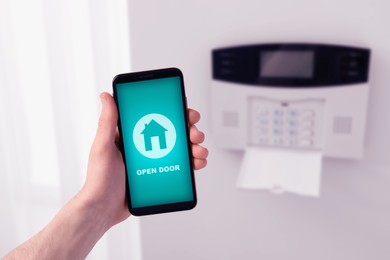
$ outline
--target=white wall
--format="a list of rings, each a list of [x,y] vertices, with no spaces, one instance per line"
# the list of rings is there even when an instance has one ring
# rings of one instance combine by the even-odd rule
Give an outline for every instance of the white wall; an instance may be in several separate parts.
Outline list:
[[[86,174],[89,151],[95,134],[100,109],[100,104],[98,94],[102,91],[112,91],[111,81],[114,75],[128,71],[130,67],[129,59],[128,24],[127,0],[34,0],[0,0],[0,258],[12,249],[44,228],[66,202],[80,189]],[[88,256],[88,260],[105,259],[141,259],[138,219],[132,218],[111,229],[99,242]]]
[[[199,126],[206,131],[210,155],[208,168],[196,173],[199,200],[197,208],[189,212],[143,217],[141,223],[144,259],[327,259],[389,259],[390,253],[390,131],[390,101],[390,31],[387,27],[390,23],[390,2],[369,0],[283,0],[233,0],[229,1],[177,0],[154,1],[148,0],[130,0],[130,23],[133,69],[138,70],[174,66],[181,68],[184,72],[189,105],[201,111],[203,119]],[[370,94],[365,157],[360,161],[348,161],[333,159],[325,159],[323,168],[322,193],[319,199],[288,195],[278,196],[262,191],[244,191],[235,189],[235,182],[243,153],[223,150],[215,147],[210,127],[210,52],[211,48],[240,44],[293,40],[357,44],[370,47],[373,51],[370,77],[372,89]]]

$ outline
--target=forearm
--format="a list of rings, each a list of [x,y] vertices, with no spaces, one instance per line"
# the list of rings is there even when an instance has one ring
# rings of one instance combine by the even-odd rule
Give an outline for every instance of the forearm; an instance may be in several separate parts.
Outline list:
[[[66,204],[66,205],[44,229],[33,237],[6,255],[3,259],[84,259],[88,254],[97,242],[109,228],[109,223],[107,218],[101,214],[102,210],[97,207],[86,200],[82,196],[78,195]]]

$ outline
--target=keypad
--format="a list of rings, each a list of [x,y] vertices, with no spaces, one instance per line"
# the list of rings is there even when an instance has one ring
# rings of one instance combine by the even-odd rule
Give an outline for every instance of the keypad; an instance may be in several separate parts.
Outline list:
[[[317,101],[282,102],[263,99],[252,99],[249,106],[250,112],[250,117],[249,124],[251,125],[250,142],[253,144],[269,146],[284,146],[291,147],[314,148],[319,147],[322,112],[322,103]]]

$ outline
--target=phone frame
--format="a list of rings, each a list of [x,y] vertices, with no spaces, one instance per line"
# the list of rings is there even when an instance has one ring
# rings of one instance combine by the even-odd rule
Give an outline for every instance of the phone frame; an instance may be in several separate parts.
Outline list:
[[[192,147],[189,134],[189,126],[187,104],[184,86],[184,80],[182,72],[177,68],[166,68],[164,69],[150,70],[130,73],[120,74],[114,77],[113,82],[113,95],[117,107],[118,115],[119,146],[125,166],[126,178],[126,199],[129,210],[132,215],[139,216],[180,211],[193,209],[197,203],[196,187],[195,183],[193,159],[191,146]],[[126,165],[127,165],[124,146],[122,137],[122,130],[120,118],[120,112],[118,106],[118,102],[116,84],[126,83],[172,77],[176,77],[179,76],[181,89],[182,105],[184,112],[184,119],[186,127],[185,129],[186,133],[190,170],[192,186],[193,200],[191,201],[182,202],[150,206],[133,208],[131,201],[129,180]]]

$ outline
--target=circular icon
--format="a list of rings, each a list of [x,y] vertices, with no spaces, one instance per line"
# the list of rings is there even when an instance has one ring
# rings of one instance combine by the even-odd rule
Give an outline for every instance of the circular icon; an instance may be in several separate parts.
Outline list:
[[[155,159],[163,157],[170,153],[174,146],[176,141],[176,133],[175,128],[172,122],[166,117],[160,114],[154,113],[143,116],[136,124],[133,131],[133,140],[136,147],[139,152],[146,157]]]

